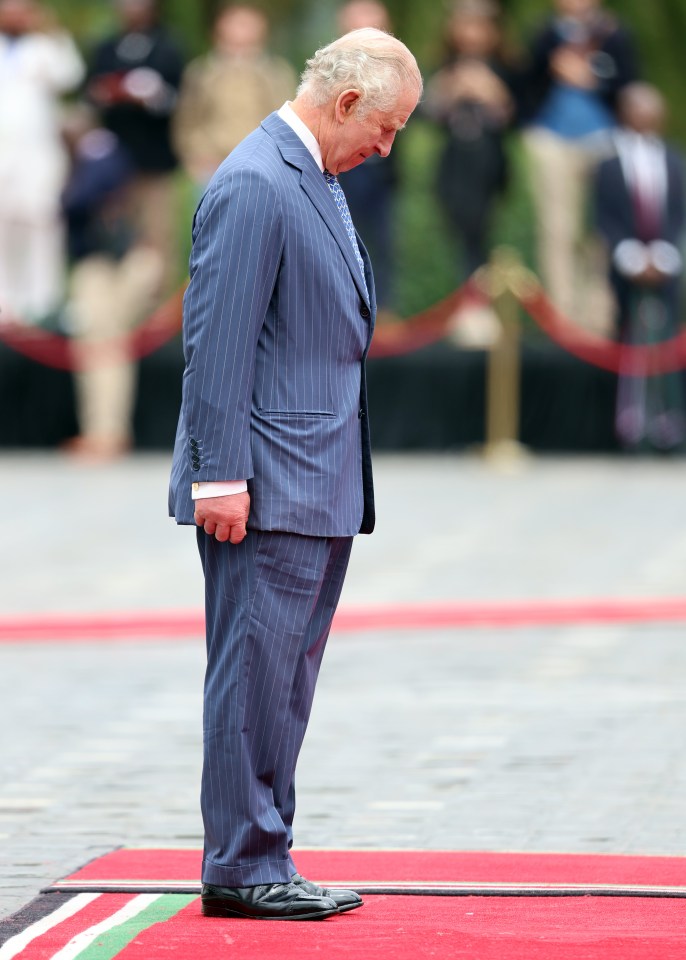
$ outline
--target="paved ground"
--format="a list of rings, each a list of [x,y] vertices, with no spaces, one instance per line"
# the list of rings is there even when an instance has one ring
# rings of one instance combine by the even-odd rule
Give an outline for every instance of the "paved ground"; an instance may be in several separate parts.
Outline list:
[[[593,851],[684,854],[686,794],[686,627],[660,625],[382,633],[333,636],[327,651],[311,727],[300,764],[297,836],[301,845],[430,847],[460,849]],[[201,832],[197,806],[203,649],[201,639],[167,642],[0,645],[0,917],[13,912],[47,883],[117,844],[199,845]],[[437,600],[680,596],[686,588],[686,463],[678,461],[604,460],[534,460],[512,477],[494,472],[474,458],[376,458],[380,523],[376,535],[358,540],[343,602],[350,605]],[[0,458],[0,483],[7,494],[0,528],[2,541],[1,612],[121,610],[199,607],[202,589],[191,530],[177,530],[164,515],[167,458],[142,456],[108,468],[78,468],[58,457],[17,455]]]

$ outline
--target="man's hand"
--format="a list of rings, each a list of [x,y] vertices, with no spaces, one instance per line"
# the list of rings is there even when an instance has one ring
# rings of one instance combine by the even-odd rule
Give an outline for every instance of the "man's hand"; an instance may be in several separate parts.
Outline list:
[[[670,278],[656,267],[653,263],[649,263],[643,271],[635,277],[635,282],[641,285],[649,287],[656,287],[662,285]]]
[[[588,90],[595,89],[598,85],[598,80],[593,72],[589,58],[587,54],[570,46],[561,46],[553,54],[550,61],[550,68],[553,75],[560,82],[575,87]]]
[[[250,495],[246,492],[223,496],[199,499],[195,501],[195,510],[194,517],[196,525],[203,528],[208,535],[214,535],[218,541],[223,542],[229,541],[234,544],[240,543],[246,537],[246,525],[248,520],[250,507]]]

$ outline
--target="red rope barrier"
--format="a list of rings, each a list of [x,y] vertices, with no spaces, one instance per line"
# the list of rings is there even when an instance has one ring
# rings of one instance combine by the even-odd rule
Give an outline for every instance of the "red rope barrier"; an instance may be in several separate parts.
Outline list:
[[[107,363],[113,352],[119,362],[123,356],[133,360],[152,354],[181,330],[184,286],[174,294],[144,323],[126,337],[114,338],[89,343],[36,327],[14,322],[0,323],[0,340],[17,352],[48,367],[73,371]],[[522,291],[514,294],[522,307],[546,335],[569,353],[588,363],[617,374],[630,371],[637,375],[651,376],[675,372],[686,368],[686,328],[673,338],[654,345],[625,345],[585,330],[564,316],[550,301],[538,283],[527,283]],[[444,339],[461,306],[471,299],[484,300],[486,296],[483,286],[471,278],[465,284],[435,305],[407,320],[378,324],[369,354],[373,359],[411,353]]]
[[[483,293],[479,293],[475,283],[471,278],[457,290],[432,307],[404,321],[377,324],[369,355],[373,358],[395,356],[410,353],[440,341],[447,335],[450,321],[465,301],[478,295],[483,301]]]
[[[570,353],[588,363],[617,374],[633,374],[643,376],[653,376],[676,372],[686,367],[686,329],[670,339],[651,345],[626,345],[586,331],[570,321],[550,301],[541,287],[531,293],[517,296],[520,304],[528,314],[551,339]]]
[[[119,362],[123,359],[137,360],[154,352],[181,330],[183,295],[185,291],[185,285],[174,294],[143,323],[126,337],[111,338],[90,342],[48,331],[38,327],[10,321],[0,324],[0,339],[13,350],[32,360],[54,369],[76,371],[107,363],[114,354]]]
[[[0,340],[17,352],[43,365],[57,369],[75,371],[106,363],[114,352],[119,363],[123,352],[125,359],[139,359],[153,352],[181,330],[184,287],[178,291],[143,324],[127,337],[113,338],[90,343],[19,322],[6,322],[0,325]],[[370,353],[371,357],[384,357],[410,353],[443,339],[448,332],[449,322],[465,299],[474,296],[476,288],[471,280],[434,306],[405,321],[378,325]],[[74,348],[78,343],[78,355]]]

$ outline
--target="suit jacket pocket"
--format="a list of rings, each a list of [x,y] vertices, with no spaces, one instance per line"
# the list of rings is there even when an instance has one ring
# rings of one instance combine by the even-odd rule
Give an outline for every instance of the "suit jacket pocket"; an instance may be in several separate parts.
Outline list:
[[[261,529],[290,531],[317,536],[350,535],[354,522],[348,519],[347,512],[361,514],[361,476],[357,478],[359,453],[359,422],[356,416],[345,419],[339,414],[324,410],[311,411],[262,411],[253,413],[251,434],[254,470],[252,507],[254,521]]]
[[[298,411],[286,410],[258,409],[258,416],[273,419],[288,419],[307,418],[318,419],[323,418],[325,419],[336,418],[337,414],[332,411]]]
[[[312,496],[312,481],[314,477],[320,477],[331,469],[332,462],[340,456],[340,434],[343,427],[338,416],[331,411],[271,411],[263,410],[254,414],[252,420],[252,445],[255,476],[274,483],[284,497]]]

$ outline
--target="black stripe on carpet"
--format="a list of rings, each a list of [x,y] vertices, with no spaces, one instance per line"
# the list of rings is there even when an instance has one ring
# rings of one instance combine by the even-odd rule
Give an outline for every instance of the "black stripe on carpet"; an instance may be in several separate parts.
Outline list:
[[[80,892],[76,890],[68,892],[50,890],[41,892],[50,896],[41,895],[22,908],[15,914],[0,921],[0,947],[10,939],[18,934],[31,925],[45,918],[71,899]]]

